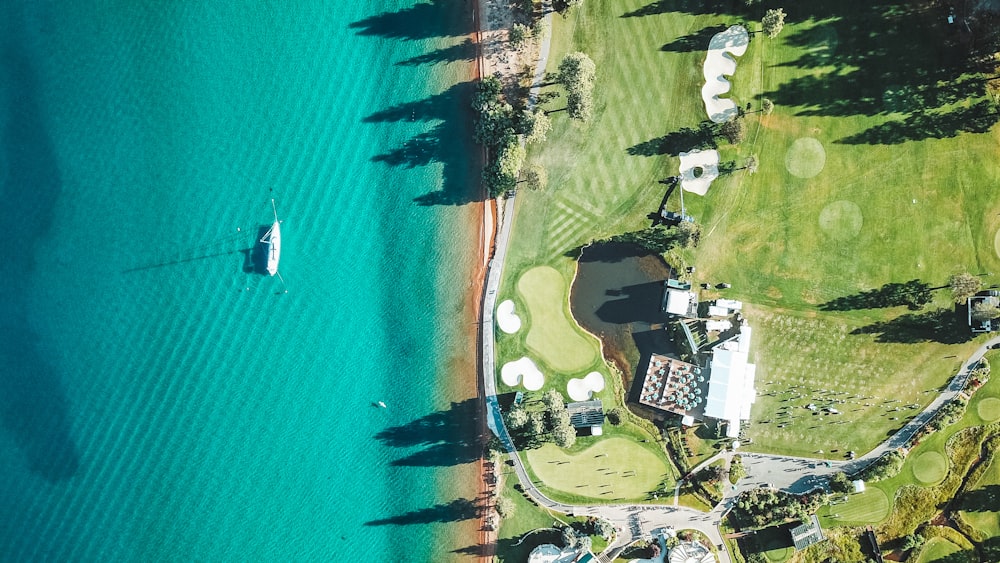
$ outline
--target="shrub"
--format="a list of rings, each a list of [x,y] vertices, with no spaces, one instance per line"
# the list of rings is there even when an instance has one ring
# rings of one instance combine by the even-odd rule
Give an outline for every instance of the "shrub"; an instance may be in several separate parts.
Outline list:
[[[866,481],[876,482],[893,477],[898,474],[903,465],[905,458],[899,451],[890,451],[873,462],[859,473],[855,476]]]

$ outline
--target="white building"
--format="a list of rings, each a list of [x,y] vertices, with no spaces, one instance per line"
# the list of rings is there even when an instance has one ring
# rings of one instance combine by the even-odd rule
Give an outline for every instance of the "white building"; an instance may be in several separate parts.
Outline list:
[[[751,408],[756,396],[756,391],[754,387],[756,366],[748,361],[748,355],[752,333],[750,325],[744,323],[740,328],[740,334],[734,339],[725,342],[715,349],[709,364],[710,375],[708,392],[704,412],[705,416],[726,421],[728,438],[738,438],[741,422],[749,420]]]

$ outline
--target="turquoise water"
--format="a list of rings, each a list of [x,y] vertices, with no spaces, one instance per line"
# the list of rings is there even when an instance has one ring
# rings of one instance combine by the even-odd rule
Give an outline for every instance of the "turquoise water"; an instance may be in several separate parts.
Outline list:
[[[0,560],[104,561],[109,560],[443,560],[474,539],[446,539],[456,522],[470,520],[476,482],[468,478],[474,452],[467,442],[474,405],[448,382],[473,373],[455,373],[472,352],[458,336],[468,329],[461,317],[476,229],[469,200],[468,64],[473,54],[464,42],[471,23],[464,0],[416,4],[399,0],[262,2],[18,1],[5,2],[0,13],[0,219],[6,227],[7,256],[0,264],[5,304],[0,319]],[[272,218],[271,197],[283,221],[282,281],[247,270],[247,250]]]

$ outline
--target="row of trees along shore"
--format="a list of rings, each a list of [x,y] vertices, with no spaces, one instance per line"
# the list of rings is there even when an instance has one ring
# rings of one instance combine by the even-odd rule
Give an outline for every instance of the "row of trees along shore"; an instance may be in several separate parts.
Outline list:
[[[543,142],[552,126],[548,113],[538,108],[527,110],[527,100],[521,99],[509,100],[501,80],[496,76],[488,76],[481,80],[473,97],[472,106],[476,113],[474,136],[476,142],[484,146],[488,152],[488,162],[483,171],[483,185],[490,197],[495,197],[515,189],[520,180],[537,189],[544,186],[548,178],[544,170],[536,166],[530,167],[522,177],[525,154],[524,144]],[[553,77],[554,81],[564,86],[567,103],[565,109],[571,118],[586,122],[591,118],[593,105],[593,90],[596,73],[596,68],[592,60],[581,51],[567,54],[559,66],[559,72]]]

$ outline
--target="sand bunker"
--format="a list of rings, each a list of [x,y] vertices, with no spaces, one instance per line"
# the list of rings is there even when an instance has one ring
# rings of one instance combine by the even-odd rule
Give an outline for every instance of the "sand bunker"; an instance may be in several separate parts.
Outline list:
[[[705,195],[714,179],[718,177],[719,154],[716,149],[700,151],[683,152],[679,153],[681,185],[682,189],[698,195]]]
[[[735,102],[730,99],[720,99],[719,96],[726,93],[730,90],[730,82],[724,77],[733,75],[738,65],[732,55],[740,56],[745,53],[748,45],[749,37],[746,29],[741,26],[733,26],[725,31],[718,33],[711,39],[703,69],[703,73],[706,81],[702,89],[702,96],[709,119],[716,123],[724,123],[738,114]]]
[[[522,383],[526,390],[533,391],[541,389],[544,383],[544,379],[543,375],[531,359],[523,356],[521,359],[504,364],[501,369],[501,379],[507,386],[512,387]]]
[[[505,334],[512,334],[517,332],[521,327],[521,321],[519,317],[514,311],[514,302],[511,300],[505,300],[498,305],[496,312],[496,319],[499,327]]]
[[[603,390],[605,386],[604,378],[600,373],[595,371],[590,373],[583,378],[572,378],[567,385],[567,391],[570,398],[575,401],[582,401],[589,400],[594,392],[598,392]]]

